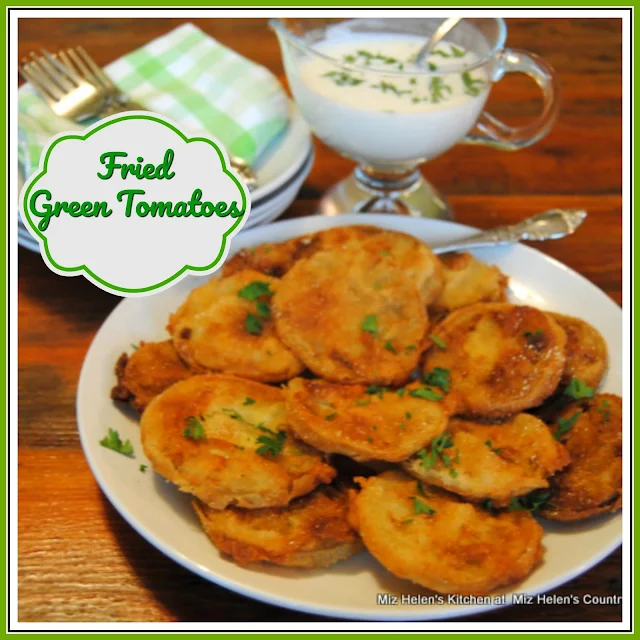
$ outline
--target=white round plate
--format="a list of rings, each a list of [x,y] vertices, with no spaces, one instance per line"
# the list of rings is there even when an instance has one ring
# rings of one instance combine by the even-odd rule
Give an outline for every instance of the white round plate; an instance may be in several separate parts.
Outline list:
[[[310,130],[294,103],[290,101],[290,118],[286,129],[258,158],[253,168],[256,174],[257,186],[251,193],[252,203],[256,205],[268,198],[277,190],[298,173],[313,147]]]
[[[275,219],[283,213],[293,201],[297,195],[304,181],[311,170],[314,160],[314,152],[312,146],[306,161],[297,173],[276,193],[271,195],[267,199],[256,205],[252,204],[252,208],[248,218],[242,231],[256,226],[265,224]]]
[[[85,359],[78,386],[77,415],[82,446],[96,479],[113,505],[141,535],[172,559],[206,579],[244,595],[276,605],[320,615],[367,620],[435,620],[478,613],[501,605],[377,605],[377,593],[420,594],[419,588],[393,577],[366,552],[326,569],[310,571],[271,567],[245,569],[221,557],[205,536],[191,508],[190,499],[150,470],[141,474],[139,464],[149,464],[142,451],[137,422],[120,411],[108,397],[115,380],[114,365],[120,354],[138,341],[166,339],[165,327],[168,315],[183,301],[190,289],[205,282],[202,278],[192,277],[157,295],[123,300],[108,317],[96,335]],[[579,315],[601,331],[609,346],[610,368],[603,386],[605,391],[622,394],[621,309],[586,279],[540,252],[522,245],[476,251],[477,258],[497,265],[511,277],[511,300],[569,314]],[[515,586],[511,592],[533,594],[548,591],[588,570],[621,544],[622,516],[617,514],[574,524],[545,523],[544,562],[523,582]],[[453,223],[394,216],[360,214],[337,217],[312,217],[278,222],[242,233],[233,239],[232,251],[266,242],[275,242],[328,227],[349,224],[369,224],[400,230],[435,244],[464,237],[474,229]],[[135,461],[98,445],[109,427],[117,429],[123,439],[130,439],[135,449]]]

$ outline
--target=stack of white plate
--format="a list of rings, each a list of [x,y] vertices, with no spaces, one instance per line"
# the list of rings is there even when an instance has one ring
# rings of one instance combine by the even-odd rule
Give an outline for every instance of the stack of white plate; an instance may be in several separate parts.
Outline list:
[[[244,229],[268,223],[275,219],[285,211],[295,198],[311,169],[314,158],[314,153],[310,131],[295,106],[291,102],[291,114],[287,128],[258,159],[253,168],[256,174],[257,186],[251,193],[251,212],[244,225]],[[18,244],[33,251],[39,251],[38,243],[25,227],[19,216],[18,233]]]

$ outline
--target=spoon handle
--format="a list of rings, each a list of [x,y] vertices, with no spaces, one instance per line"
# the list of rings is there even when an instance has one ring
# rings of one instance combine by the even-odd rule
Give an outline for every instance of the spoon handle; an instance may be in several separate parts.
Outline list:
[[[493,228],[445,245],[432,247],[434,254],[441,254],[456,251],[498,246],[511,244],[521,240],[536,241],[541,241],[561,238],[571,234],[581,225],[587,215],[584,210],[572,210],[554,209],[526,219],[516,224]]]

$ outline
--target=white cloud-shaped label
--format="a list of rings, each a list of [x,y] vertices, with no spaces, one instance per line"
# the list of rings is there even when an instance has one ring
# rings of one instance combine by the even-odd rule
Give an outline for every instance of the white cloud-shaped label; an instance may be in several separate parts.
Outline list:
[[[63,134],[55,137],[43,153],[39,169],[23,187],[21,212],[25,225],[39,242],[43,259],[54,272],[67,276],[83,275],[99,287],[122,296],[149,295],[175,284],[190,271],[203,274],[211,273],[221,266],[227,254],[230,238],[240,230],[250,211],[250,199],[245,185],[230,167],[226,154],[219,144],[208,138],[191,138],[181,132],[174,123],[154,114],[133,112],[104,119],[81,134]]]

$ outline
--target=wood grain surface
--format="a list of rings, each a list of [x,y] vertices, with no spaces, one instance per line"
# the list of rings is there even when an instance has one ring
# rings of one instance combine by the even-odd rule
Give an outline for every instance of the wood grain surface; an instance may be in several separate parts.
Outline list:
[[[319,621],[325,619],[264,605],[206,582],[172,562],[141,538],[119,515],[101,493],[87,465],[79,443],[75,414],[76,385],[84,356],[97,329],[119,300],[81,278],[61,278],[48,270],[39,256],[16,246],[19,269],[19,579],[18,604],[20,621]],[[423,168],[426,176],[449,196],[458,220],[481,228],[516,220],[552,207],[581,207],[589,212],[588,220],[575,236],[538,247],[588,278],[621,304],[621,22],[617,19],[508,19],[510,46],[528,49],[545,57],[559,73],[563,102],[560,120],[549,136],[533,147],[513,154],[460,145]],[[55,19],[19,19],[19,56],[35,50],[82,45],[103,65],[183,23],[182,19]],[[283,71],[277,41],[263,19],[202,19],[193,21],[206,32],[282,77]],[[585,606],[517,606],[472,618],[477,621],[620,621],[620,605]],[[316,141],[317,161],[287,217],[312,215],[321,194],[350,171],[353,164]],[[539,103],[535,85],[526,78],[513,75],[495,87],[490,100],[491,110],[509,122],[520,122],[534,114]],[[553,592],[560,595],[577,594],[617,595],[621,593],[621,554],[619,550],[585,574]]]

